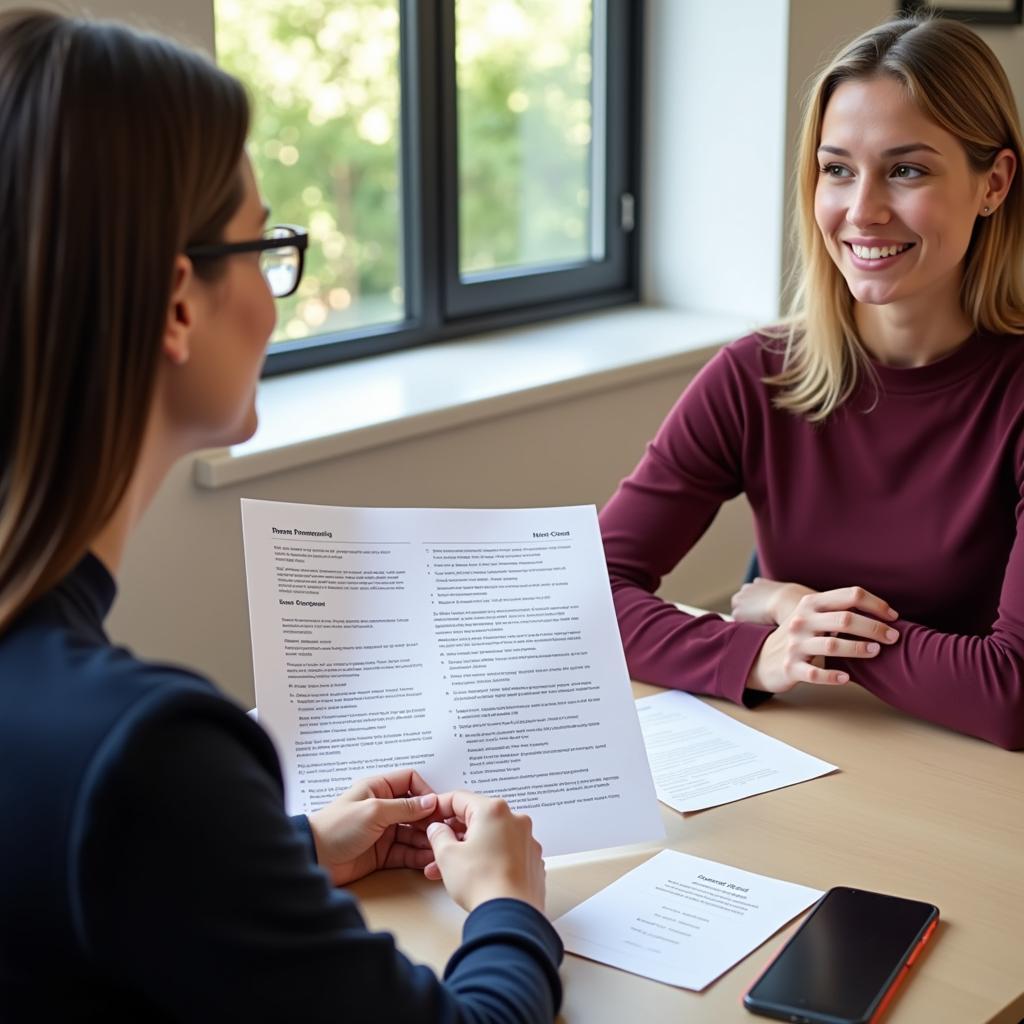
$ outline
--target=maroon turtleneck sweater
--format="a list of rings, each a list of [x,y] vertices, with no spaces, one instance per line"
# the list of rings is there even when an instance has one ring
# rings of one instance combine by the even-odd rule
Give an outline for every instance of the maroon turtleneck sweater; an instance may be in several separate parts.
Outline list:
[[[742,701],[749,671],[771,627],[687,616],[654,595],[661,581],[702,535],[724,501],[745,492],[754,513],[762,576],[800,583],[819,591],[857,584],[881,596],[900,612],[900,640],[872,659],[830,659],[829,666],[848,671],[855,681],[896,708],[1011,749],[1024,748],[1024,336],[978,336],[932,365],[900,369],[875,364],[877,383],[864,379],[852,399],[820,426],[772,407],[764,377],[781,369],[780,346],[754,334],[722,349],[685,390],[639,463],[601,512],[602,530],[620,628],[631,675],[639,681]]]

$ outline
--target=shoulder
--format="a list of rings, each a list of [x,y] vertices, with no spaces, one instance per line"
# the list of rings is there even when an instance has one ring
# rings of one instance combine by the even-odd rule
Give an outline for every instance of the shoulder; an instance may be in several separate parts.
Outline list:
[[[70,843],[75,848],[99,820],[143,814],[142,805],[147,803],[161,818],[209,832],[224,815],[227,807],[259,794],[259,802],[276,813],[283,812],[283,783],[275,748],[266,733],[238,706],[215,690],[203,679],[161,666],[144,666],[148,684],[135,699],[122,703],[116,715],[109,718],[85,764],[75,801]]]
[[[706,388],[749,391],[756,397],[766,393],[764,378],[774,375],[782,369],[785,346],[785,338],[761,331],[757,331],[722,346],[708,361],[697,375],[694,382],[698,388]]]
[[[984,335],[977,340],[975,353],[970,364],[970,370],[962,383],[965,392],[979,408],[993,410],[1001,426],[1016,433],[1024,426],[1024,335]]]
[[[120,820],[110,834],[120,834],[125,821],[134,820],[146,804],[145,791],[163,785],[161,798],[149,801],[171,817],[178,815],[183,769],[233,764],[246,785],[258,785],[269,801],[280,803],[282,790],[279,767],[271,742],[238,706],[220,694],[206,678],[171,666],[147,662],[122,649],[89,639],[56,623],[35,620],[13,630],[0,640],[0,775],[19,784],[0,789],[0,813],[5,821],[17,823],[0,836],[0,862],[5,876],[0,888],[0,916],[25,913],[33,906],[56,942],[71,942],[75,866],[82,841],[96,821],[116,811],[110,797],[119,795]],[[196,836],[195,829],[185,828],[183,835]]]
[[[80,808],[114,778],[131,780],[139,766],[161,763],[174,774],[202,765],[203,769],[232,761],[249,767],[246,772],[266,779],[274,790],[282,791],[279,763],[269,736],[235,702],[221,693],[209,680],[197,674],[169,665],[143,661],[123,649],[108,647],[99,655],[104,665],[94,686],[85,687],[90,706],[84,717],[91,727],[77,804]]]
[[[1018,482],[1024,494],[1024,335],[998,335],[986,339],[988,348],[987,362],[991,368],[976,376],[982,390],[978,397],[978,403],[987,402],[994,410],[997,429],[1004,445],[1013,452]]]
[[[991,335],[986,340],[991,356],[1020,386],[1024,386],[1024,334]]]
[[[29,622],[2,639],[0,660],[4,683],[0,691],[0,718],[9,729],[32,733],[45,731],[52,745],[71,757],[77,750],[86,757],[107,741],[108,737],[163,717],[177,715],[186,709],[227,721],[245,719],[244,712],[201,675],[173,665],[142,660],[127,649],[92,640],[58,624]]]
[[[91,641],[56,625],[29,623],[3,638],[0,648],[0,773],[26,780],[24,785],[0,799],[0,811],[22,815],[33,824],[37,840],[57,838],[52,831],[69,819],[47,813],[45,808],[78,806],[87,792],[115,766],[129,764],[161,733],[176,733],[194,722],[235,749],[240,744],[279,783],[279,767],[270,739],[243,711],[202,676],[174,666],[145,661],[125,649]]]
[[[761,332],[755,332],[725,345],[716,352],[696,375],[684,391],[677,408],[683,414],[701,411],[716,418],[720,415],[733,415],[747,418],[757,410],[758,419],[771,408],[771,393],[764,379],[780,372],[782,365],[784,341]]]
[[[150,740],[158,733],[201,730],[210,737],[218,735],[249,748],[262,760],[276,767],[276,756],[267,736],[239,705],[222,693],[205,677],[175,666],[145,661],[120,648],[106,649],[106,666],[102,681],[91,695],[93,712],[99,716],[97,742],[92,756],[94,761],[120,756]]]
[[[759,378],[781,371],[786,343],[784,333],[767,328],[747,335],[724,346],[720,353],[721,358],[741,373],[755,375]]]

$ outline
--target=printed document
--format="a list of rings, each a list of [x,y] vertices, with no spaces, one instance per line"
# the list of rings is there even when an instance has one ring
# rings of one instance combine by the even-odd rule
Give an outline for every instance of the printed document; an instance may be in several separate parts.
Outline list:
[[[671,691],[637,700],[636,704],[658,797],[662,802],[681,812],[697,811],[809,780],[838,770],[835,766],[748,727],[687,693]]]
[[[511,510],[360,509],[242,500],[242,516],[258,717],[279,746],[290,813],[309,813],[332,799],[358,777],[414,766],[437,791],[462,788],[505,798],[516,811],[529,813],[546,854],[571,853],[663,838],[664,832],[629,684],[594,507]]]
[[[554,922],[568,952],[668,984],[700,992],[821,896],[822,892],[667,849],[625,875]]]

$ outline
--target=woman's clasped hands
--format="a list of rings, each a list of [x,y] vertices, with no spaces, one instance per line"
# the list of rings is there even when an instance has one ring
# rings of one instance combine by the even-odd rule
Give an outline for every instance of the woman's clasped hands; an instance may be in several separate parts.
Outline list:
[[[898,618],[898,613],[883,599],[858,586],[819,592],[798,584],[779,582],[759,577],[742,586],[732,598],[732,613],[737,621],[776,626],[766,639],[750,671],[746,685],[751,689],[781,694],[802,682],[824,685],[843,685],[851,679],[848,672],[827,667],[825,658],[868,659],[876,657],[885,646],[890,646],[898,641],[900,633],[889,624]]]
[[[415,770],[404,769],[360,780],[330,803],[308,816],[319,863],[336,886],[351,883],[379,869],[404,868],[422,870],[428,879],[442,880],[451,897],[468,912],[487,900],[499,898],[521,899],[543,912],[545,895],[545,873],[540,844],[533,838],[530,817],[513,813],[505,801],[462,791],[437,794]]]

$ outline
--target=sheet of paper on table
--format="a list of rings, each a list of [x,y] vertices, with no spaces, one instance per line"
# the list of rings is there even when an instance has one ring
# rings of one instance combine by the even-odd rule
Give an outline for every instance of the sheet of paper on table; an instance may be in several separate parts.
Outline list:
[[[529,813],[546,854],[562,854],[663,839],[664,827],[647,763],[614,611],[594,507],[517,510],[361,509],[242,500],[242,516],[258,719],[278,744],[290,813],[315,811],[361,776],[414,766],[437,791],[465,788],[505,798],[514,809]]]
[[[671,985],[701,991],[822,896],[820,891],[667,849],[625,875],[554,922],[568,952]]]
[[[836,766],[805,753],[743,724],[704,703],[693,695],[676,690],[637,700],[637,709],[658,797],[664,803],[680,812],[697,811],[813,779],[838,770]]]

